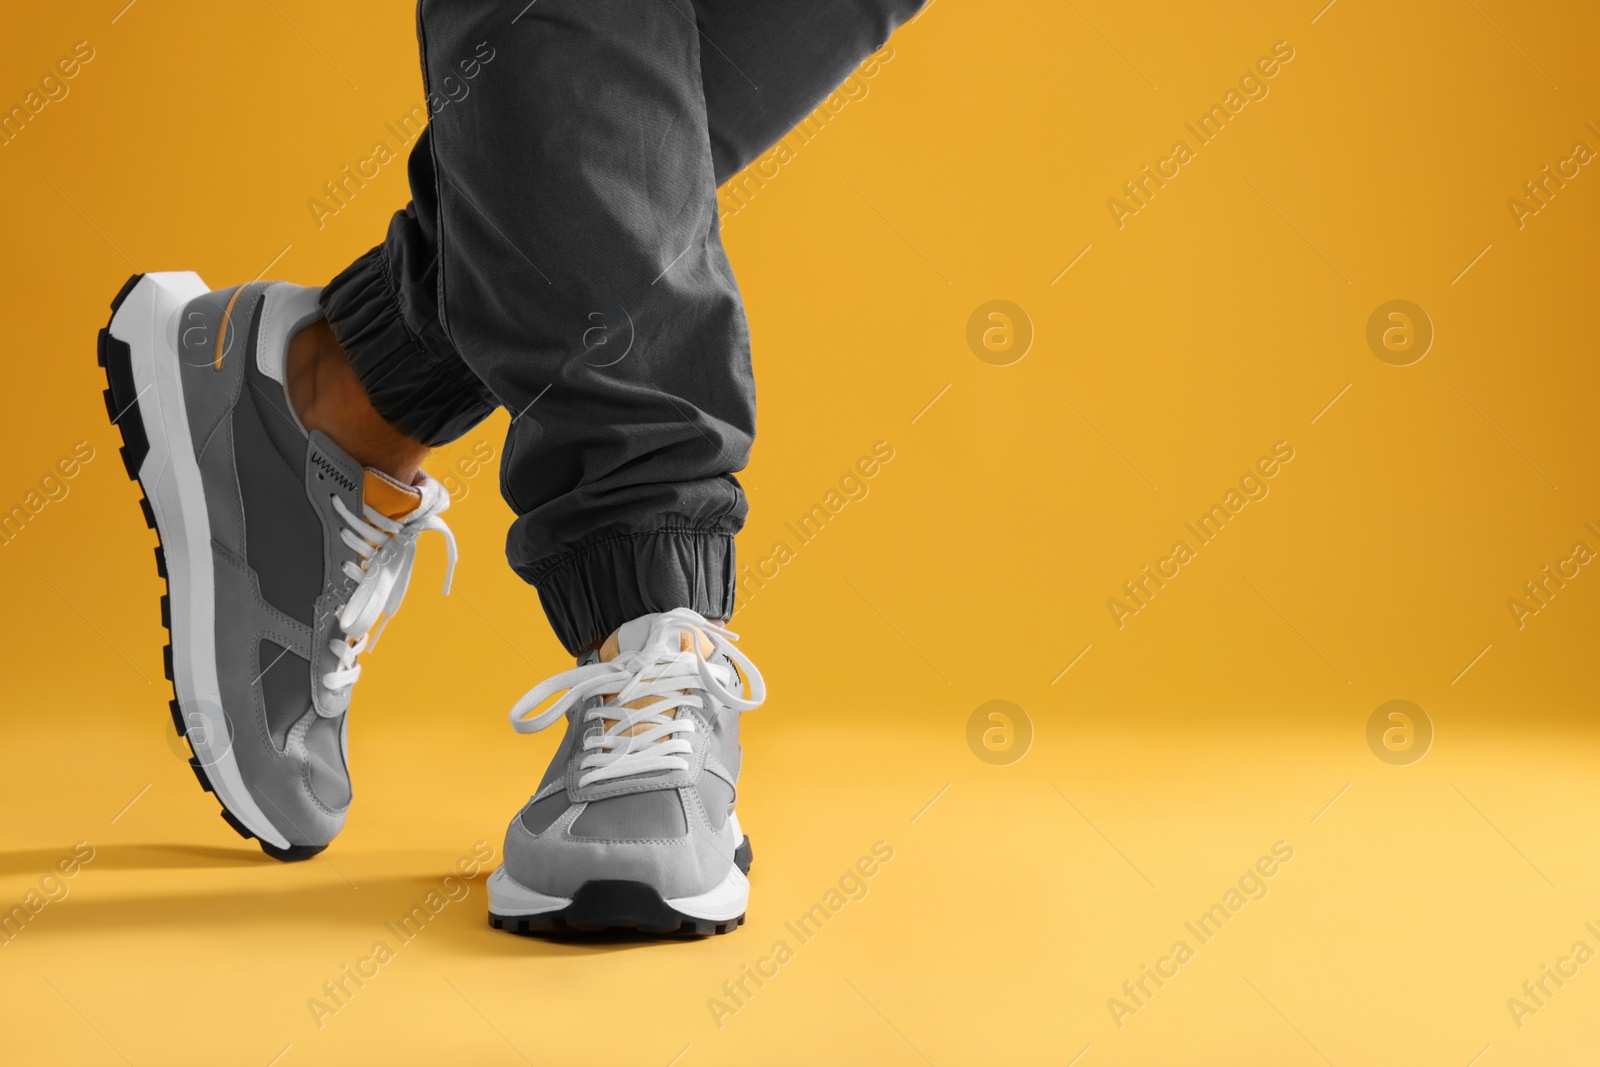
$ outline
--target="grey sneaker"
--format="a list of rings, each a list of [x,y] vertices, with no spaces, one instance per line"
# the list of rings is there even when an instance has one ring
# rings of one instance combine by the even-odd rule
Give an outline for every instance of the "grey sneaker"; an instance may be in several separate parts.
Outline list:
[[[567,733],[533,798],[509,824],[502,863],[488,881],[490,926],[518,933],[618,930],[705,935],[727,933],[743,923],[749,891],[750,846],[733,811],[740,763],[739,717],[763,702],[765,686],[753,663],[730,643],[736,636],[686,608],[633,619],[576,666],[537,685],[511,710],[511,721],[519,732],[539,731],[566,717]],[[536,718],[524,717],[554,695],[566,692]]]
[[[164,664],[176,692],[171,708],[177,732],[189,739],[196,778],[221,802],[227,823],[279,860],[302,860],[320,852],[343,826],[352,795],[348,772],[346,717],[359,656],[398,607],[410,573],[417,535],[428,529],[446,534],[452,570],[456,545],[438,515],[449,503],[448,493],[430,477],[408,487],[361,466],[320,432],[307,433],[293,415],[283,382],[289,338],[320,315],[317,290],[273,281],[211,292],[195,273],[135,275],[116,297],[98,349],[110,386],[105,395],[108,413],[123,435],[123,465],[142,488],[145,520],[157,532],[156,567],[168,586],[160,606],[170,637]]]

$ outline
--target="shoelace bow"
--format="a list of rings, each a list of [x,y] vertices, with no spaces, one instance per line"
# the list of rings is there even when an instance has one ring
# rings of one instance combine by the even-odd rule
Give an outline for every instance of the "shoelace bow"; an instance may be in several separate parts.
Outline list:
[[[542,731],[594,696],[602,701],[583,715],[584,723],[602,721],[602,730],[584,737],[579,785],[661,770],[683,770],[689,766],[683,756],[693,750],[685,735],[696,731],[694,718],[673,714],[684,709],[705,709],[708,701],[741,713],[758,707],[765,698],[764,680],[749,658],[731,644],[738,635],[683,609],[676,609],[657,620],[646,649],[655,644],[663,629],[674,634],[690,628],[704,634],[712,646],[712,656],[703,659],[694,649],[675,653],[662,649],[621,653],[612,660],[583,665],[554,675],[527,692],[510,711],[511,724],[520,734]],[[565,690],[562,696],[536,717],[526,717],[546,700]],[[721,655],[737,666],[712,661]],[[749,685],[749,698],[744,697],[742,680]]]
[[[340,531],[341,540],[356,553],[360,561],[347,560],[341,569],[356,585],[349,599],[339,607],[337,621],[347,638],[328,642],[340,666],[322,676],[322,684],[333,691],[353,684],[362,672],[356,657],[376,643],[386,623],[397,613],[407,590],[415,557],[417,536],[429,530],[441,533],[446,539],[447,565],[443,594],[449,593],[458,556],[454,534],[438,515],[449,506],[450,496],[441,484],[428,477],[420,487],[423,502],[402,521],[393,520],[365,503],[359,517],[338,497],[332,497],[334,507],[347,527]]]

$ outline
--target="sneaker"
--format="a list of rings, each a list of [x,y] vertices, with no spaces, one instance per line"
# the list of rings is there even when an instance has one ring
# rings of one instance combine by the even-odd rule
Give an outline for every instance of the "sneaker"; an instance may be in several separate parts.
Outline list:
[[[566,717],[567,732],[535,795],[508,826],[502,864],[488,880],[490,926],[521,933],[617,929],[702,935],[728,933],[745,921],[751,849],[734,812],[740,757],[739,718],[764,700],[765,684],[751,661],[730,643],[737,635],[682,608],[629,621],[574,669],[555,675],[527,693],[510,712],[518,732],[536,732]],[[526,717],[552,696],[565,693],[539,715]]]
[[[278,860],[302,860],[320,852],[343,826],[352,796],[347,763],[347,715],[359,654],[376,640],[382,617],[394,615],[406,590],[418,534],[433,529],[445,535],[453,572],[455,541],[438,516],[450,502],[446,489],[425,474],[411,487],[363,467],[320,432],[307,432],[294,415],[286,392],[284,368],[289,339],[319,316],[318,290],[272,281],[211,292],[195,273],[135,275],[115,297],[110,323],[99,335],[99,358],[107,376],[106,409],[123,436],[123,464],[142,489],[145,521],[157,533],[156,564],[168,587],[161,599],[162,621],[170,633],[164,665],[176,693],[171,707],[175,728],[189,741],[196,778],[221,802],[225,821]]]

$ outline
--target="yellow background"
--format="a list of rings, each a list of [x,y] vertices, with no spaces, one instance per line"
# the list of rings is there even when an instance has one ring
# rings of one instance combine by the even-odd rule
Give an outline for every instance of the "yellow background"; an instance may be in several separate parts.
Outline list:
[[[502,716],[523,689],[565,663],[533,596],[503,565],[504,508],[491,469],[478,472],[448,515],[463,552],[456,595],[440,599],[441,557],[425,544],[407,609],[367,664],[350,727],[357,800],[347,830],[322,858],[284,868],[232,834],[173,750],[151,546],[102,407],[93,336],[132,271],[196,269],[214,287],[268,275],[319,285],[376,241],[407,190],[395,163],[319,231],[306,202],[421,98],[410,6],[100,0],[10,10],[0,42],[0,104],[9,109],[80,39],[96,56],[0,155],[5,221],[1,505],[17,503],[82,439],[96,457],[1,553],[8,694],[0,800],[0,897],[9,909],[81,840],[96,856],[0,954],[0,1059],[91,1064],[620,1063],[1456,1064],[1576,1065],[1600,1043],[1600,964],[1589,963],[1519,1029],[1506,1002],[1600,925],[1594,651],[1600,580],[1588,566],[1520,630],[1506,602],[1581,540],[1598,549],[1595,292],[1600,176],[1592,162],[1520,229],[1506,203],[1581,140],[1600,150],[1599,19],[1590,5],[1472,0],[1198,5],[939,1],[893,39],[893,56],[726,226],[756,340],[762,434],[747,479],[754,511],[740,549],[755,562],[881,440],[895,456],[735,621],[773,692],[747,725],[741,817],[757,852],[750,919],[741,932],[696,944],[554,944],[489,931],[481,878],[319,1029],[306,1005],[483,840],[495,848],[558,738],[514,736]],[[1105,605],[1278,440],[1296,449],[1270,488],[1120,630]],[[1281,40],[1295,58],[1120,231],[1106,204]],[[1107,1005],[1279,840],[1295,858],[1120,1029]],[[895,858],[720,1029],[707,1005],[880,840]],[[1395,368],[1367,348],[1367,317],[1392,298],[1422,306],[1437,333],[1425,359]],[[1391,698],[1424,708],[1436,738],[1420,763],[1389,766],[1367,749],[1367,717]],[[968,316],[996,298],[1023,307],[1036,334],[1025,359],[994,367],[967,347]],[[1021,761],[993,767],[968,750],[968,717],[996,698],[1023,708],[1034,737]],[[435,470],[501,438],[502,414],[449,450]]]

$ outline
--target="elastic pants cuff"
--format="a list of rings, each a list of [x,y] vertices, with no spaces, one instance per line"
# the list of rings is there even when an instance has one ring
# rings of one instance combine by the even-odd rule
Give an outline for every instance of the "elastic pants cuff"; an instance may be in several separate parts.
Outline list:
[[[576,656],[598,645],[625,622],[640,616],[686,606],[710,620],[725,620],[733,614],[735,587],[735,552],[732,532],[689,528],[662,528],[645,532],[604,536],[569,553],[528,569],[522,576],[536,586],[549,621],[568,652]]]
[[[406,437],[433,448],[457,439],[488,416],[496,406],[489,391],[453,350],[433,351],[407,325],[385,263],[382,245],[356,260],[321,291],[320,305],[375,410]]]

